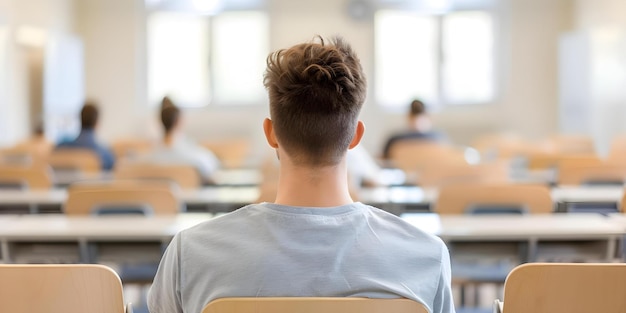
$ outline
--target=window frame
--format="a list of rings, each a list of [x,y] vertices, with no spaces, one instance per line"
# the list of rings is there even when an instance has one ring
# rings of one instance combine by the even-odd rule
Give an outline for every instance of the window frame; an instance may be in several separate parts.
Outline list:
[[[146,34],[149,34],[148,24],[148,20],[152,14],[159,13],[177,13],[194,15],[206,19],[208,26],[208,53],[207,57],[209,83],[207,87],[210,95],[208,101],[204,103],[190,105],[189,103],[175,100],[177,105],[184,109],[197,110],[218,108],[224,110],[234,110],[254,108],[260,107],[266,103],[266,99],[260,98],[256,101],[247,102],[225,101],[219,102],[215,101],[216,88],[215,84],[216,74],[213,64],[215,63],[213,50],[214,44],[214,30],[215,18],[220,14],[236,12],[253,12],[262,14],[267,21],[267,38],[265,38],[269,54],[271,40],[270,13],[267,9],[260,7],[230,9],[226,9],[210,14],[199,12],[191,12],[187,10],[176,9],[156,6],[158,7],[145,7],[145,19],[144,25]],[[146,76],[146,88],[145,97],[149,107],[158,107],[159,102],[150,98],[149,83],[150,79],[148,65],[149,54],[148,45],[149,36],[147,35],[145,41],[145,68],[144,73]],[[259,81],[263,81],[260,76]]]
[[[435,55],[437,56],[436,73],[435,81],[437,85],[436,91],[437,101],[428,104],[432,111],[439,111],[443,109],[456,108],[462,108],[489,105],[496,102],[501,94],[501,84],[499,84],[500,71],[497,69],[500,62],[500,47],[498,46],[498,14],[495,14],[494,8],[480,7],[462,7],[464,8],[451,9],[444,12],[436,11],[409,10],[401,8],[383,8],[378,11],[411,12],[415,14],[432,18],[435,22],[436,28],[436,40]],[[473,101],[453,102],[449,101],[445,91],[445,78],[444,69],[445,65],[444,30],[444,22],[445,18],[454,14],[464,12],[479,12],[487,14],[490,18],[491,26],[492,45],[490,53],[490,57],[492,61],[491,76],[492,93],[490,99],[486,101]],[[374,98],[378,106],[386,111],[395,112],[403,112],[407,109],[401,105],[389,105],[380,100],[377,93],[377,86],[373,86]],[[374,48],[374,62],[378,62],[379,57]],[[376,40],[374,37],[374,46],[377,46]],[[374,19],[374,30],[377,26]],[[373,74],[377,75],[376,70]]]

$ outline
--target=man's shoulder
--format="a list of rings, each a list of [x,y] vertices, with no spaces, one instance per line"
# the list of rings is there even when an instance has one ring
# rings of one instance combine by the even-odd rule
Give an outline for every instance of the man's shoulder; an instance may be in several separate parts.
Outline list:
[[[250,211],[254,211],[259,204],[250,204],[231,212],[223,214],[220,214],[194,226],[184,230],[180,233],[186,237],[204,236],[208,233],[214,233],[219,234],[225,231],[232,231],[234,227],[245,227],[245,223],[253,223],[253,221],[250,217]]]
[[[365,205],[373,217],[378,221],[377,225],[386,231],[394,234],[401,238],[409,240],[416,240],[416,242],[428,243],[439,246],[445,246],[442,240],[438,237],[422,229],[417,227],[401,217],[395,215],[381,209],[374,207]]]

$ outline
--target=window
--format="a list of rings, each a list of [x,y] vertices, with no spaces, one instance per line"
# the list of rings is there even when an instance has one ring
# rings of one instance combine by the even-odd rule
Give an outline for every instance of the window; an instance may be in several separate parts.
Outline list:
[[[384,10],[377,12],[375,19],[376,26],[376,66],[375,89],[377,101],[383,106],[391,108],[405,108],[412,98],[419,98],[432,106],[459,105],[490,102],[494,97],[493,56],[493,28],[491,15],[483,11],[462,11],[439,15],[424,15],[413,12]]]
[[[262,81],[265,59],[269,52],[268,39],[268,21],[264,13],[254,11],[235,11],[222,13],[213,17],[204,16],[181,12],[155,12],[148,16],[148,98],[150,103],[157,104],[163,96],[168,95],[181,105],[188,107],[200,107],[212,103],[220,105],[242,105],[262,103],[265,93]]]

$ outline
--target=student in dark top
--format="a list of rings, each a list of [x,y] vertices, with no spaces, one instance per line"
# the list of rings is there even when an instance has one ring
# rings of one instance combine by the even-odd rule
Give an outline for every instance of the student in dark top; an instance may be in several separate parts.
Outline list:
[[[441,133],[433,130],[432,122],[426,111],[425,104],[421,101],[416,99],[411,102],[408,118],[408,130],[395,134],[388,139],[384,147],[383,156],[387,160],[390,156],[391,147],[397,142],[407,140],[423,140],[437,142],[446,140],[445,136]]]
[[[81,130],[77,138],[71,141],[65,141],[57,145],[57,149],[62,148],[81,148],[93,150],[99,155],[103,170],[112,170],[114,163],[114,157],[111,151],[97,141],[95,131],[98,124],[99,111],[96,105],[91,102],[87,102],[83,107],[80,114],[81,118]]]

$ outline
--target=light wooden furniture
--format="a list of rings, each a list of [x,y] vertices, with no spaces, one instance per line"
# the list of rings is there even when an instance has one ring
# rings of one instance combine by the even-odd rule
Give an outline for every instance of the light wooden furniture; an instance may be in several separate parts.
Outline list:
[[[442,215],[451,214],[465,214],[467,210],[475,206],[493,205],[512,206],[521,206],[527,209],[529,213],[551,213],[553,210],[553,203],[551,198],[550,191],[547,187],[539,185],[503,184],[456,184],[444,186],[440,189],[437,201],[435,207],[435,212]]]
[[[34,140],[21,143],[12,147],[4,149],[0,149],[0,163],[15,164],[45,164],[49,155],[52,150],[52,145],[44,140],[35,140]]]
[[[441,187],[449,184],[464,183],[507,183],[509,180],[509,166],[508,162],[502,161],[476,165],[462,164],[451,165],[441,164],[432,164],[421,169],[418,174],[417,183],[423,187]]]
[[[562,154],[594,154],[595,152],[594,142],[592,138],[586,135],[568,134],[558,134],[560,135],[555,135],[549,138],[548,142],[552,144],[556,152]]]
[[[101,265],[0,265],[0,312],[21,313],[124,313],[127,308],[130,313],[130,306],[124,307],[122,284],[118,275],[109,268]]]
[[[249,139],[243,138],[233,138],[216,141],[206,141],[201,144],[212,152],[220,159],[222,167],[227,168],[240,168],[245,166],[250,148],[250,143]]]
[[[479,151],[480,151],[482,156],[488,159],[507,159],[526,154],[529,149],[530,144],[524,139],[513,134],[490,134],[479,137],[473,141],[472,146]]]
[[[101,161],[97,153],[91,150],[78,148],[63,148],[61,149],[56,149],[51,152],[48,158],[49,165],[55,170],[68,170],[81,172],[87,174],[98,174],[101,170]]]
[[[610,151],[608,158],[611,162],[618,163],[626,163],[626,135],[620,135],[613,138]]]
[[[166,180],[174,182],[184,189],[196,189],[200,187],[202,183],[199,173],[193,166],[187,165],[153,164],[136,163],[129,162],[116,165],[114,172],[115,179],[133,179],[156,180]]]
[[[623,183],[626,179],[626,164],[600,163],[582,165],[578,164],[568,164],[566,163],[559,166],[558,183],[562,185],[579,185],[587,183],[602,182],[610,182]]]
[[[441,216],[429,213],[403,214],[402,219],[426,232],[438,236],[450,245],[470,242],[479,243],[510,242],[516,251],[523,251],[526,255],[524,259],[534,261],[541,257],[543,251],[553,248],[555,243],[578,244],[583,248],[588,247],[591,241],[599,242],[596,258],[604,262],[614,261],[618,244],[626,231],[626,218],[621,215],[612,215],[608,217],[597,214],[542,214],[522,216],[514,215],[481,216],[451,215]],[[148,218],[136,215],[99,217],[89,216],[71,216],[60,214],[0,215],[0,246],[7,247],[0,256],[0,263],[13,262],[20,260],[24,252],[22,248],[27,243],[35,243],[40,247],[60,242],[71,246],[72,251],[81,255],[88,255],[93,252],[89,247],[103,242],[127,247],[128,243],[147,244],[160,243],[167,244],[176,233],[199,224],[217,215],[194,213],[182,213],[175,215],[156,215]],[[481,258],[502,254],[501,250],[485,250]],[[45,253],[42,259],[49,261],[52,250],[36,250]],[[156,262],[160,261],[161,251],[159,247],[154,257]],[[474,253],[478,251],[454,250],[454,257],[464,251]],[[570,251],[577,253],[584,250],[579,248]],[[127,254],[120,254],[120,258],[131,257]],[[80,262],[89,262],[88,258]],[[101,249],[96,254],[104,253]]]
[[[428,142],[406,140],[394,143],[389,153],[391,165],[404,171],[407,175],[407,180],[410,181],[414,180],[417,172],[425,167],[431,166],[434,164],[457,165],[463,165],[468,164],[465,158],[463,149],[459,149],[448,145]]]
[[[603,162],[596,154],[573,154],[551,153],[539,152],[541,153],[532,153],[527,156],[528,162],[528,168],[532,170],[558,168],[562,164],[597,164]]]
[[[592,312],[615,313],[626,312],[626,264],[555,264],[535,263],[518,266],[510,273],[505,283],[504,294],[503,313],[575,313]]]
[[[41,165],[24,166],[8,165],[0,165],[0,184],[7,184],[20,186],[29,189],[41,190],[42,189],[49,189],[53,186],[49,167]]]
[[[106,182],[82,183],[71,185],[68,190],[68,197],[64,207],[64,212],[68,215],[88,215],[97,213],[98,209],[119,206],[121,207],[128,206],[145,208],[145,213],[157,215],[164,214],[176,214],[180,212],[181,206],[176,196],[174,187],[171,183],[154,181],[112,181]]]
[[[386,313],[390,312],[397,313],[427,313],[428,311],[424,305],[418,302],[406,299],[379,299],[357,298],[340,298],[286,297],[259,297],[255,298],[223,298],[212,301],[203,309],[202,313],[322,313]]]

